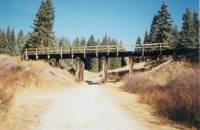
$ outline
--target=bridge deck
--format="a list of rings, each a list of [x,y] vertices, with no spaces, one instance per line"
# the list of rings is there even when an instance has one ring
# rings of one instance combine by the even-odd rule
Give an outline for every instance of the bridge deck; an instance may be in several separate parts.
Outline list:
[[[141,56],[157,56],[162,54],[163,55],[170,55],[175,53],[183,53],[186,51],[191,52],[195,50],[198,50],[198,48],[177,49],[175,49],[168,44],[164,43],[154,43],[154,44],[134,45],[136,46],[130,45],[108,45],[88,46],[77,47],[65,48],[34,48],[26,49],[23,54],[23,56],[26,60],[30,59],[35,60],[42,60],[54,58],[57,59],[71,59],[79,57],[80,58],[88,58],[107,57],[125,57],[132,56],[136,57]]]

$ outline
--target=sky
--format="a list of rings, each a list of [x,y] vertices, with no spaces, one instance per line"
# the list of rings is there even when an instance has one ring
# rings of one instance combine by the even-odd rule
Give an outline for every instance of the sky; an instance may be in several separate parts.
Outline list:
[[[106,33],[113,38],[114,38],[125,43],[134,43],[136,39],[139,35],[143,39],[145,31],[149,31],[153,16],[157,13],[160,8],[161,4],[163,0],[54,0],[55,14],[55,22],[54,29],[56,37],[60,37],[64,36],[71,40],[77,37],[84,37],[88,38],[92,34],[97,38],[102,38]],[[22,29],[25,33],[30,32],[33,30],[31,27],[36,14],[41,3],[41,0],[0,0],[0,27],[5,29],[8,25],[16,30],[16,32]],[[199,0],[165,0],[169,7],[169,10],[172,16],[174,22],[181,30],[182,22],[182,16],[186,8],[193,10],[199,10]]]

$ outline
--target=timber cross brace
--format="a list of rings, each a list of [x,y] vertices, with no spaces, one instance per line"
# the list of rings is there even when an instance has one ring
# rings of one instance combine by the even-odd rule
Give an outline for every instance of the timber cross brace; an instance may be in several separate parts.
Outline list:
[[[102,58],[103,60],[103,67],[102,82],[106,82],[108,78],[108,73],[107,75],[108,67],[108,58],[119,57],[129,57],[129,75],[133,74],[133,64],[134,58],[143,57],[151,58],[154,57],[159,57],[162,55],[166,55],[164,56],[170,55],[175,56],[179,54],[184,54],[193,53],[196,55],[200,54],[199,53],[199,48],[177,48],[173,47],[169,44],[165,43],[152,43],[154,44],[130,45],[108,45],[86,46],[75,47],[65,48],[61,47],[57,48],[26,48],[22,54],[22,59],[29,60],[45,60],[56,59],[56,61],[59,61],[59,59],[76,59],[77,62],[76,67],[76,81],[80,82],[84,81],[84,71],[85,67],[84,63],[84,59],[98,58]]]

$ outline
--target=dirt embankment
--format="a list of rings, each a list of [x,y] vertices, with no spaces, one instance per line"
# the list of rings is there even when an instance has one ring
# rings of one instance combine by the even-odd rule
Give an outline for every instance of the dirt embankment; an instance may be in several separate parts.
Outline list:
[[[51,67],[47,62],[39,61],[21,61],[19,57],[12,57],[5,55],[0,55],[0,126],[1,130],[12,130],[16,129],[25,130],[29,129],[36,124],[40,114],[48,107],[49,100],[41,100],[38,98],[38,94],[45,95],[45,93],[52,93],[55,91],[62,89],[66,89],[71,87],[75,85],[74,79],[66,70],[62,70],[58,68]]]

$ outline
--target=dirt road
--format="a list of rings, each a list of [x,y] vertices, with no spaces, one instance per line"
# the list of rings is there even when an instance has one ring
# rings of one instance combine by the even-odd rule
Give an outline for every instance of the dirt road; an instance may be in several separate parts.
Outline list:
[[[83,85],[73,89],[63,92],[59,95],[53,95],[56,97],[51,98],[53,101],[47,112],[43,113],[41,120],[38,127],[33,130],[143,130],[148,129],[144,125],[130,117],[128,114],[114,104],[110,100],[99,85]]]

